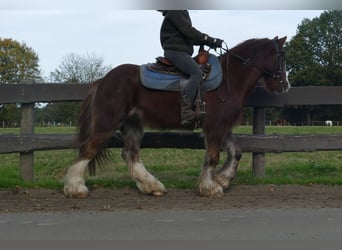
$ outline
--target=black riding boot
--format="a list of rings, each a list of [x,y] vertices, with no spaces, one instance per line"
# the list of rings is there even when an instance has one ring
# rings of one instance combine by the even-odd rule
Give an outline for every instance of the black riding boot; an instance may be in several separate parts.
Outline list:
[[[194,110],[193,111],[193,106],[190,102],[189,103],[183,95],[181,98],[180,106],[181,110],[181,126],[184,128],[191,129],[195,129],[196,117]]]
[[[202,100],[203,93],[200,91],[204,91],[199,88],[197,91],[197,95],[195,101],[195,109],[196,123],[196,127],[202,127],[206,114],[206,105],[205,101]]]
[[[195,111],[197,118],[198,121],[200,126],[203,124],[204,119],[206,115],[206,103],[199,98],[197,98],[195,102],[196,102],[196,111]]]

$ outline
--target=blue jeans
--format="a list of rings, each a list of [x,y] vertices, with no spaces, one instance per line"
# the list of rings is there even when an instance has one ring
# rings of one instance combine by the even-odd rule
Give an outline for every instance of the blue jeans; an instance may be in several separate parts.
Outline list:
[[[166,50],[163,55],[179,70],[185,74],[189,76],[188,80],[181,92],[185,101],[190,104],[193,104],[202,79],[203,73],[200,67],[190,55],[184,52],[180,51],[170,50]]]

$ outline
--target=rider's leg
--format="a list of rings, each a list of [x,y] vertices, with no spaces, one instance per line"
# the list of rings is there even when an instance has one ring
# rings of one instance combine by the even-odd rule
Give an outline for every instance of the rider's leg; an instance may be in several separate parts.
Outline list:
[[[190,55],[182,51],[166,50],[165,53],[165,57],[171,61],[175,67],[181,71],[185,74],[189,76],[189,79],[185,82],[184,86],[181,86],[181,103],[180,101],[181,108],[181,112],[182,126],[188,127],[189,126],[193,126],[196,117],[193,108],[193,103],[196,97],[197,91],[199,88],[203,73],[199,66],[193,59]]]

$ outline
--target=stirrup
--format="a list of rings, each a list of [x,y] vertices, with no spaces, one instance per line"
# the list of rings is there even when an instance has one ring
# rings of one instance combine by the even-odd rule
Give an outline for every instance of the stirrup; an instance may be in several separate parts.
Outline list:
[[[197,99],[196,102],[196,107],[195,112],[197,117],[205,116],[206,112],[206,105],[205,101],[204,101]]]
[[[183,120],[181,122],[181,127],[184,129],[189,130],[193,130],[197,128],[196,124],[198,124],[195,121]]]
[[[203,124],[204,119],[206,115],[206,103],[203,101],[199,99],[197,99],[196,102],[196,106],[195,113],[196,117],[195,128],[201,128]]]

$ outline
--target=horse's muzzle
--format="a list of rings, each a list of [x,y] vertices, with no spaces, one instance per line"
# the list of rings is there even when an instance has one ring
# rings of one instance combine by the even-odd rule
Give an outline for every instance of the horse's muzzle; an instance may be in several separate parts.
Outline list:
[[[275,90],[274,93],[278,95],[287,93],[290,89],[291,88],[291,84],[288,82],[284,83],[281,83],[281,84],[278,89],[279,90]]]

